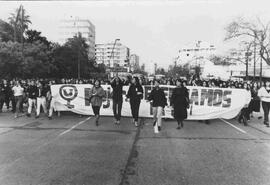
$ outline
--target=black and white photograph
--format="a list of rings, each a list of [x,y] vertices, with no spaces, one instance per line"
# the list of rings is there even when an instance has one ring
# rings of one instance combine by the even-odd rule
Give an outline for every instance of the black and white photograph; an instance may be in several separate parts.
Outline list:
[[[270,2],[266,0],[137,0],[66,0],[10,1],[0,0],[0,185],[270,185],[270,127],[269,123],[270,101]]]

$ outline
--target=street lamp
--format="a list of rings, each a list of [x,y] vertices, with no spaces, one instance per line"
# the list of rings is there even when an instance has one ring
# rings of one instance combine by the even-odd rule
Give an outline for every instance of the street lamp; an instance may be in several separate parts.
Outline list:
[[[112,65],[113,68],[114,66],[114,61],[113,63],[114,56],[114,52],[115,46],[117,41],[120,41],[120,39],[115,39],[115,40],[112,50],[109,62],[109,68],[111,68],[111,60],[112,60],[113,67]],[[111,70],[110,71],[111,73]]]

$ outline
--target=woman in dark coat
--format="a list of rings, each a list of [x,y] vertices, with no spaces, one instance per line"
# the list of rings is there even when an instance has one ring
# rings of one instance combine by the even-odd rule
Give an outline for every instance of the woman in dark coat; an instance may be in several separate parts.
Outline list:
[[[253,111],[256,112],[260,112],[260,98],[258,96],[259,87],[257,83],[258,82],[254,82],[251,89],[251,96],[252,98],[248,108],[249,108],[249,111],[250,115]]]
[[[139,109],[141,100],[143,97],[143,89],[139,82],[139,79],[137,77],[133,77],[132,80],[132,84],[130,86],[126,97],[129,99],[130,99],[130,105],[133,119],[133,123],[134,123],[136,127],[140,125],[138,125]]]
[[[183,128],[183,119],[184,121],[187,117],[187,108],[189,108],[189,96],[188,89],[182,85],[181,81],[177,79],[176,84],[176,88],[173,90],[171,98],[171,106],[173,106],[174,110],[174,117],[177,121],[178,125],[177,129],[181,129],[182,126]]]

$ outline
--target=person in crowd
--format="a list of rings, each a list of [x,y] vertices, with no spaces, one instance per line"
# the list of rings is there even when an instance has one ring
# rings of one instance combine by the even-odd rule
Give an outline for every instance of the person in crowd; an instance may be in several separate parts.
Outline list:
[[[95,116],[95,121],[97,127],[99,125],[100,109],[100,108],[102,104],[102,100],[104,96],[105,98],[105,92],[103,88],[101,86],[101,82],[99,80],[95,80],[93,87],[90,91],[90,96],[89,94],[90,100],[90,102],[92,106],[93,112]]]
[[[15,84],[15,85],[12,89],[14,96],[16,106],[15,113],[15,118],[18,118],[20,109],[21,102],[23,101],[24,88],[21,85],[20,81],[16,81]]]
[[[47,113],[46,98],[48,90],[45,86],[45,83],[44,82],[40,82],[39,80],[38,85],[38,90],[37,103],[36,114],[36,118],[39,118],[40,114],[40,108],[42,107],[43,110],[46,115]]]
[[[5,99],[4,102],[6,105],[7,110],[9,110],[10,104],[10,100],[12,95],[12,91],[9,84],[8,85],[8,81],[4,79],[3,82],[4,95]]]
[[[55,105],[55,99],[52,95],[51,89],[51,85],[55,84],[54,83],[53,81],[49,81],[49,85],[47,95],[47,101],[49,105],[49,109],[48,107],[49,111],[48,116],[49,120],[51,120],[53,115],[53,111],[55,110],[54,103]]]
[[[16,82],[12,80],[10,81],[11,95],[10,97],[12,98],[10,98],[12,106],[12,112],[15,113],[16,111],[16,103],[14,94],[13,90],[12,90],[15,85]]]
[[[248,106],[250,103],[250,99],[251,101],[250,97],[248,97],[250,98],[245,101],[248,102],[241,110],[239,115],[238,120],[239,123],[243,122],[244,126],[247,126],[247,121],[251,119],[250,118]],[[247,90],[247,92],[251,95],[250,89],[248,87],[247,83],[244,83],[243,85],[243,89]]]
[[[31,117],[32,108],[34,105],[36,111],[36,105],[38,93],[38,89],[33,80],[31,80],[30,83],[30,85],[27,90],[28,102],[28,106],[27,117]]]
[[[133,122],[136,127],[138,126],[139,109],[141,100],[143,97],[143,89],[139,82],[139,81],[138,77],[133,77],[131,82],[132,82],[130,86],[126,97],[130,100],[131,114],[132,112]]]
[[[122,107],[123,101],[123,87],[125,84],[124,80],[121,80],[117,75],[116,77],[112,79],[111,83],[110,83],[113,90],[112,101],[113,99],[113,111],[115,120],[115,124],[120,124],[121,114]]]
[[[258,97],[260,97],[262,103],[262,107],[264,112],[264,123],[268,128],[269,126],[269,118],[270,102],[270,82],[268,81],[266,81],[264,86],[261,87],[258,92]]]
[[[252,114],[254,112],[260,112],[260,98],[258,96],[259,87],[257,82],[254,82],[251,87],[251,98],[252,98],[248,108],[249,110],[249,114]]]
[[[23,97],[23,98],[20,105],[20,112],[23,113],[24,113],[23,106],[24,108],[24,104],[26,104],[28,108],[28,97],[26,91],[28,89],[28,85],[24,79],[22,82],[21,80],[21,85],[24,90]]]
[[[2,112],[2,110],[5,100],[5,96],[4,89],[5,91],[4,86],[0,81],[0,112]]]
[[[151,92],[148,98],[149,101],[152,101],[153,116],[154,122],[153,124],[155,127],[156,123],[158,127],[158,131],[161,131],[162,120],[162,116],[164,109],[164,108],[167,104],[167,102],[166,97],[164,92],[159,86],[159,81],[157,80],[155,80],[154,84],[154,88]]]
[[[181,81],[178,79],[176,82],[176,88],[173,89],[172,94],[170,101],[171,106],[173,107],[174,117],[176,120],[178,124],[177,129],[179,129],[183,128],[184,125],[183,122],[187,117],[187,110],[189,107],[189,96],[188,89],[182,85]]]
[[[208,85],[207,81],[203,81],[202,86],[203,87],[208,87]]]

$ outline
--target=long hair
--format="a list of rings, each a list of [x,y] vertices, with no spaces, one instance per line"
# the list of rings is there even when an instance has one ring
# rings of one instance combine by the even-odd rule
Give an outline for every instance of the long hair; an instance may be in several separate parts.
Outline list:
[[[99,82],[99,86],[98,87],[102,86],[101,85],[101,81],[98,79],[97,78],[94,82],[94,86],[96,86],[95,83],[98,82]]]
[[[135,85],[139,85],[140,84],[139,79],[139,78],[135,76],[133,77],[135,80]]]

